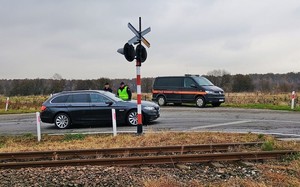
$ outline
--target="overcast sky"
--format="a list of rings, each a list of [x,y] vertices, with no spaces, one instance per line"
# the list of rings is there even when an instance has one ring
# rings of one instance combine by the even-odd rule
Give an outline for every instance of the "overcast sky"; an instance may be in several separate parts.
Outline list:
[[[231,74],[276,73],[300,72],[300,0],[153,0],[149,1],[143,0],[136,1],[130,0],[10,0],[0,0],[0,79],[50,78],[56,73],[67,79],[96,79],[101,77],[112,78],[134,78],[136,74],[135,62],[127,62],[123,55],[117,54],[117,49],[123,47],[126,42],[134,36],[127,26],[128,22],[138,29],[139,16],[142,18],[142,30],[151,27],[151,32],[144,36],[151,43],[151,47],[147,49],[148,57],[141,67],[141,77],[153,77],[167,75],[182,75],[186,73],[199,74],[205,74],[214,70],[225,70]]]

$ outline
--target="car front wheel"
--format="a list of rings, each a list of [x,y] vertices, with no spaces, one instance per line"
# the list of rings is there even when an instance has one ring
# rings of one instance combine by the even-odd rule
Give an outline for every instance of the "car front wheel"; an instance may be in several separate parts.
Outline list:
[[[127,124],[130,125],[137,125],[138,120],[137,115],[138,117],[137,112],[136,110],[132,110],[130,111],[129,112],[127,116]]]
[[[71,123],[70,119],[68,115],[64,113],[60,113],[56,115],[54,122],[57,128],[61,129],[65,129],[69,127],[71,124]]]

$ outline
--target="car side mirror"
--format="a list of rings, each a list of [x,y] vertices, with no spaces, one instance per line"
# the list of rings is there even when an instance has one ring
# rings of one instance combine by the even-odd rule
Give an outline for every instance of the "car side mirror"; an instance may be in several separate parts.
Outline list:
[[[194,88],[198,88],[197,87],[195,84],[191,84],[190,87]]]
[[[110,106],[114,103],[111,101],[106,101],[105,103],[109,106]]]

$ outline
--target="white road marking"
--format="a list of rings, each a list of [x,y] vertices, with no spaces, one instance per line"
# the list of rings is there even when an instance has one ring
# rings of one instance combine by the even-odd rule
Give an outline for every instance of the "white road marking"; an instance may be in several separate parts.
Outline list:
[[[193,130],[206,128],[217,127],[222,126],[233,125],[246,123],[253,122],[252,120],[245,120],[243,121],[239,121],[231,122],[216,124],[201,126],[191,128],[187,130],[184,131],[189,131]]]

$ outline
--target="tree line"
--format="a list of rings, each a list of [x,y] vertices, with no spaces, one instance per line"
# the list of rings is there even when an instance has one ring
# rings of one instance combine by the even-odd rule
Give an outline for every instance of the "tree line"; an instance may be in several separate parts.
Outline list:
[[[84,80],[70,80],[59,78],[54,78],[50,79],[0,79],[0,95],[8,96],[29,95],[44,95],[51,94],[63,91],[76,90],[87,90],[91,89],[99,90],[103,89],[105,83],[109,83],[115,94],[121,81],[129,86],[133,92],[136,92],[136,79],[114,79],[104,78]],[[262,92],[275,93],[297,91],[300,87],[300,72],[296,73],[278,74],[269,73],[267,74],[252,74],[244,75],[240,74],[232,75],[226,72],[214,71],[202,76],[207,78],[217,86],[223,88],[225,92]],[[142,78],[142,93],[150,93],[152,90],[152,86],[155,78],[151,77],[152,78]]]
[[[300,72],[296,73],[291,72],[284,74],[275,74],[271,73],[265,74],[252,74],[244,75],[240,74],[232,75],[228,74],[224,74],[220,76],[210,75],[205,76],[210,80],[216,85],[224,89],[225,92],[255,92],[274,93],[289,92],[296,91],[300,89]]]

